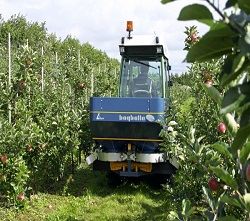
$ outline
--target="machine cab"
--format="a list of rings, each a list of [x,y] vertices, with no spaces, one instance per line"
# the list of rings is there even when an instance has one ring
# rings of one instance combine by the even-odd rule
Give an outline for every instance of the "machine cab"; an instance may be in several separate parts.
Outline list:
[[[161,122],[164,122],[170,109],[169,92],[170,81],[169,80],[169,72],[170,68],[167,57],[164,53],[163,45],[157,36],[131,36],[132,26],[132,22],[127,22],[128,37],[123,37],[119,46],[121,57],[121,65],[119,91],[119,97],[91,97],[90,104],[90,124],[92,136],[95,141],[95,154],[90,155],[87,159],[88,164],[93,163],[93,169],[107,171],[112,181],[112,176],[125,177],[134,177],[154,175],[162,176],[168,178],[175,172],[178,165],[163,152],[160,150],[162,139],[160,135],[162,128]]]
[[[165,98],[169,96],[170,77],[169,74],[170,67],[168,61],[168,59],[164,53],[163,45],[159,41],[159,37],[155,36],[135,36],[131,37],[129,33],[129,37],[121,39],[120,52],[122,57],[121,64],[121,69],[119,93],[119,97],[130,97]]]
[[[167,61],[162,57],[160,56],[153,59],[150,59],[146,57],[142,58],[123,58],[121,70],[120,88],[119,93],[120,97],[150,97],[148,98],[157,97],[162,97],[162,98],[166,97],[166,93],[168,89],[166,83],[169,78],[167,70],[167,65],[166,67]]]

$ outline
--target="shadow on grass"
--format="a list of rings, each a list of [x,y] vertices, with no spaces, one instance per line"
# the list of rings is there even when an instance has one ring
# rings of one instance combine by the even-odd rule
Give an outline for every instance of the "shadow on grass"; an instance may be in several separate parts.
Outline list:
[[[140,221],[149,220],[147,221],[155,220],[159,220],[157,221],[163,220],[167,220],[169,206],[171,206],[166,202],[165,202],[159,206],[155,206],[149,205],[145,203],[142,202],[141,204],[143,209],[144,209],[144,213],[143,211],[140,215],[140,217],[137,217],[136,220]]]
[[[122,195],[135,194],[139,191],[143,193],[153,199],[157,200],[160,194],[163,194],[163,189],[158,189],[156,190],[147,185],[144,179],[131,179],[127,180],[117,187],[112,187],[108,186],[107,181],[106,174],[102,172],[94,171],[93,172],[92,168],[85,165],[83,165],[76,170],[74,174],[70,174],[64,177],[64,179],[55,184],[48,192],[50,193],[62,195],[70,195],[78,197],[88,194],[104,197],[111,194],[117,194]]]
[[[34,200],[31,204],[31,210],[27,209],[23,214],[15,214],[18,220],[22,221],[27,220],[42,220],[41,217],[46,217],[46,220],[60,220],[69,221],[92,220],[120,220],[124,221],[135,220],[165,220],[167,212],[169,208],[169,200],[165,201],[165,192],[163,189],[157,190],[152,189],[142,181],[142,182],[130,180],[115,188],[108,187],[107,180],[105,173],[96,172],[92,171],[92,168],[86,165],[82,165],[76,169],[74,174],[69,173],[61,180],[42,191],[41,192],[59,196],[59,197],[43,195],[38,201]],[[65,199],[68,197],[60,197],[61,195],[66,196],[75,196],[68,199],[70,200]],[[12,219],[4,219],[8,221]],[[52,207],[48,207],[50,204]],[[117,210],[119,214],[116,214]]]

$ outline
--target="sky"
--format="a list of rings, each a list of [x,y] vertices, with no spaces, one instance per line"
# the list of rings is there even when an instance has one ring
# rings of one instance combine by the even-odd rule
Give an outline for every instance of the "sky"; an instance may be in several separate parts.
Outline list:
[[[0,13],[6,21],[11,15],[18,14],[24,15],[30,21],[46,22],[46,27],[50,33],[55,33],[59,38],[63,39],[68,35],[78,38],[82,44],[86,42],[106,53],[110,57],[120,59],[119,50],[118,46],[120,42],[121,37],[127,36],[126,29],[126,20],[132,20],[134,24],[134,28],[133,35],[156,34],[168,49],[168,55],[173,73],[181,73],[186,71],[189,64],[183,62],[187,51],[183,51],[185,35],[184,32],[186,26],[196,25],[201,35],[208,31],[208,27],[194,21],[184,22],[177,20],[181,8],[190,3],[200,3],[203,1],[195,0],[181,0],[171,3],[165,5],[161,4],[160,0],[71,0],[0,0]],[[219,0],[221,4],[227,0]]]

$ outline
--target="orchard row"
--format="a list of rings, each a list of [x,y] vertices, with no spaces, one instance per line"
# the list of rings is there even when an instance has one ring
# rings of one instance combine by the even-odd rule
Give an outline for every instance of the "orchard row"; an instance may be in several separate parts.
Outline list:
[[[0,33],[0,128],[0,202],[5,205],[23,205],[31,194],[36,191],[52,188],[54,183],[61,179],[68,170],[73,170],[81,160],[82,154],[88,153],[92,147],[89,129],[89,96],[94,95],[108,96],[117,94],[117,73],[119,64],[117,60],[109,58],[105,53],[98,50],[87,43],[82,44],[76,39],[69,36],[63,41],[48,33],[44,24],[30,23],[22,16],[14,16],[7,21],[1,20]]]

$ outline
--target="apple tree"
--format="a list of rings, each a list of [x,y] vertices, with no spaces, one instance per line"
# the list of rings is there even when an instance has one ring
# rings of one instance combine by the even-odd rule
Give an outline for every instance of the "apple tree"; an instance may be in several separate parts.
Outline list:
[[[249,72],[250,62],[250,27],[250,5],[248,0],[229,0],[226,2],[225,9],[235,7],[237,10],[228,15],[225,11],[224,14],[214,3],[214,1],[204,0],[210,7],[217,12],[221,19],[216,21],[208,7],[202,4],[194,4],[184,7],[179,14],[178,20],[183,21],[196,20],[209,26],[209,31],[188,49],[186,60],[194,64],[199,64],[205,62],[211,62],[215,59],[222,59],[222,66],[218,78],[218,86],[216,86],[210,81],[205,82],[202,86],[207,95],[220,107],[219,114],[223,120],[223,125],[218,123],[219,131],[222,133],[227,131],[229,139],[223,141],[212,143],[208,146],[212,149],[219,155],[219,160],[220,164],[215,165],[213,160],[210,161],[210,165],[207,170],[216,180],[210,181],[213,185],[212,190],[204,186],[203,191],[206,200],[210,208],[208,215],[214,220],[236,220],[237,216],[224,209],[228,206],[242,211],[241,215],[247,219],[250,211],[249,174],[249,168],[250,144],[249,140],[250,132],[250,76]],[[216,194],[212,193],[218,181],[223,188]],[[169,3],[176,0],[162,0],[161,3]]]

